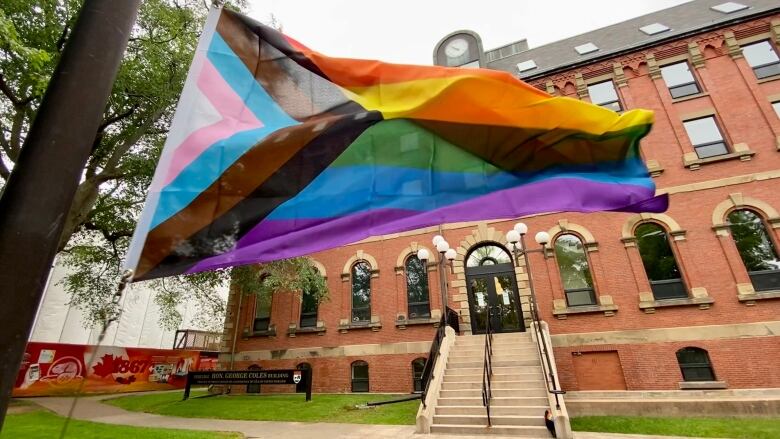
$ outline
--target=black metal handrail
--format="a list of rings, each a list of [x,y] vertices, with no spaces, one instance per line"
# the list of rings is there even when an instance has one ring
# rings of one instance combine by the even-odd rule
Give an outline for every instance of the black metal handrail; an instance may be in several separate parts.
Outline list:
[[[433,378],[433,371],[440,352],[441,343],[445,335],[445,328],[448,324],[458,333],[459,331],[458,316],[457,312],[447,307],[439,322],[439,326],[437,330],[430,349],[429,354],[422,373],[421,380],[423,384],[423,390],[421,394],[421,399],[423,407],[427,407],[426,400],[430,384]]]
[[[560,406],[559,395],[567,393],[565,391],[558,389],[551,360],[549,353],[549,348],[546,341],[541,324],[541,320],[539,317],[537,302],[533,288],[531,284],[532,281],[529,274],[529,284],[531,295],[530,300],[531,314],[537,337],[537,348],[540,356],[546,364],[547,368],[543,365],[542,369],[548,393],[554,394],[556,409],[560,411]]]
[[[486,321],[485,343],[483,365],[482,388],[482,394],[483,406],[485,406],[486,410],[488,426],[491,426],[490,404],[492,397],[491,383],[492,371],[492,349],[493,333],[490,316],[488,314]]]

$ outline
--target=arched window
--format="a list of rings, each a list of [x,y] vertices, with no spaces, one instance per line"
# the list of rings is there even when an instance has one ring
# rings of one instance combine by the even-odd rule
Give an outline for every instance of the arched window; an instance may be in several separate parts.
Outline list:
[[[694,347],[687,347],[677,351],[676,355],[683,377],[683,381],[715,381],[715,377],[708,354],[706,350]]]
[[[306,393],[306,383],[303,378],[299,383],[296,384],[296,393]],[[297,370],[307,370],[313,373],[311,365],[306,362],[302,362],[304,363],[299,363],[296,367]],[[313,375],[312,378],[313,381]]]
[[[256,296],[255,316],[254,320],[253,331],[258,332],[268,331],[270,323],[271,314],[272,296],[262,297]]]
[[[780,290],[780,260],[776,249],[768,233],[765,225],[761,217],[753,211],[745,209],[733,210],[727,217],[733,239],[750,277],[755,291]]]
[[[496,265],[510,263],[512,262],[511,258],[505,250],[496,245],[484,245],[473,250],[469,255],[466,261],[466,267],[474,267],[490,265]]]
[[[367,261],[358,261],[352,268],[352,321],[357,323],[364,322],[370,322],[371,312],[370,306],[371,304],[371,267]]]
[[[669,242],[669,235],[660,225],[653,223],[643,223],[636,227],[635,234],[637,244],[648,279],[655,299],[687,298],[687,292],[682,280],[679,268]]]
[[[408,311],[408,319],[430,318],[429,289],[427,268],[415,254],[406,259],[405,267],[407,291]]]
[[[418,358],[412,361],[412,367],[413,389],[414,392],[423,392],[423,384],[422,379],[423,371],[425,367],[426,359],[424,358]]]
[[[364,361],[354,361],[351,366],[351,386],[352,392],[369,392],[369,375],[368,364]]]
[[[317,327],[318,305],[317,297],[308,290],[304,290],[302,296],[301,303],[300,328]]]
[[[593,282],[587,258],[582,241],[577,236],[570,234],[562,234],[555,241],[555,255],[559,270],[568,306],[596,305],[596,300],[593,286]]]

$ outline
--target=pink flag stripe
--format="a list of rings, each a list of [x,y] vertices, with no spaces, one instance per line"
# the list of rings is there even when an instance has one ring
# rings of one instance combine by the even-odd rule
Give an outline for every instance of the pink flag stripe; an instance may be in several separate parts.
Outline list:
[[[260,128],[264,125],[246,106],[242,100],[222,77],[210,60],[205,59],[197,83],[198,88],[223,118],[220,122],[198,129],[190,134],[175,151],[170,163],[163,186],[167,185],[176,178],[182,170],[212,145],[220,140],[228,138],[237,132]]]

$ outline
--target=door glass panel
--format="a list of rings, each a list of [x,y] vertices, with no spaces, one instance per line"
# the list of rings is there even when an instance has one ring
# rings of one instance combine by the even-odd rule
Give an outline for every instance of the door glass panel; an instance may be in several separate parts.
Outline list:
[[[496,301],[496,314],[500,321],[500,325],[497,329],[497,331],[517,330],[520,326],[520,321],[518,313],[518,306],[512,283],[512,279],[510,275],[498,275],[494,277],[496,294],[499,300]]]
[[[472,304],[473,308],[472,313],[472,318],[475,323],[475,332],[481,333],[485,331],[486,325],[486,321],[488,317],[488,294],[487,279],[483,278],[471,279],[471,292],[473,299]]]

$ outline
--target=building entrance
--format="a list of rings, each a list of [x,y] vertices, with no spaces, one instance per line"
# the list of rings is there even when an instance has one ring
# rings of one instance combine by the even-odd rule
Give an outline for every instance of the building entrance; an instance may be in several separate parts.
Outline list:
[[[508,252],[496,244],[489,244],[473,249],[466,258],[466,271],[468,298],[470,309],[472,333],[477,334],[485,333],[489,318],[494,333],[524,331],[525,327],[522,314],[513,264]]]

